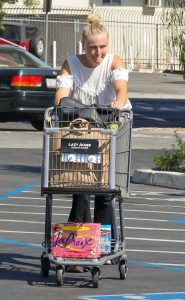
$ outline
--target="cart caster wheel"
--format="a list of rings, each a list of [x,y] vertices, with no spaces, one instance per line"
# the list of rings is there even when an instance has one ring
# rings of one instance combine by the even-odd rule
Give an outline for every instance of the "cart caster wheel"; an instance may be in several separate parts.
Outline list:
[[[64,285],[64,267],[62,266],[57,266],[56,269],[56,280],[57,286],[61,287],[62,286]]]
[[[127,275],[128,267],[127,269],[127,264],[125,260],[121,260],[119,263],[119,269],[120,275],[120,279],[125,280]]]
[[[92,280],[93,288],[98,288],[99,286],[99,281],[101,278],[101,272],[99,267],[93,267],[91,271],[92,276]]]
[[[49,258],[45,256],[45,254],[44,252],[41,256],[41,276],[45,278],[49,276],[50,264]]]

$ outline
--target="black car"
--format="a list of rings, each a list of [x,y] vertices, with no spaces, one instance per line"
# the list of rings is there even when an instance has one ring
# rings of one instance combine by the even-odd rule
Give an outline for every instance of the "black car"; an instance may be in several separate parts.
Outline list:
[[[56,77],[59,73],[59,70],[53,69],[41,60],[25,50],[17,46],[4,45],[0,45],[0,121],[6,116],[6,120],[9,121],[16,119],[18,120],[23,119],[29,120],[34,128],[41,130],[43,127],[43,120],[44,112],[46,108],[54,105],[54,99],[56,87]]]
[[[27,24],[23,24],[8,22],[4,22],[4,21],[0,23],[0,37],[1,37],[12,42],[17,44],[23,47],[28,51],[40,58],[44,57],[45,48],[45,44],[43,36],[40,33],[38,27],[29,25]]]

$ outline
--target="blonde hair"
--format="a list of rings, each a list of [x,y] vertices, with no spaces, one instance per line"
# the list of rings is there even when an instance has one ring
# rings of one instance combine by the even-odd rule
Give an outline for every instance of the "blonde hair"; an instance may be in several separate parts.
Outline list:
[[[106,33],[107,37],[108,35],[108,33],[106,29],[101,23],[101,18],[99,16],[95,15],[89,15],[87,19],[88,24],[83,28],[82,37],[82,43],[84,43],[86,39],[87,39],[89,35],[94,34]]]

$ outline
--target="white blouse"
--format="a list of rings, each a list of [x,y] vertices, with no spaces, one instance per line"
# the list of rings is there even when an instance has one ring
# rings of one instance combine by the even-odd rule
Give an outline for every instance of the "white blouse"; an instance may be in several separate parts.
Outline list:
[[[124,68],[120,68],[113,70],[111,70],[112,63],[114,55],[110,54],[107,54],[100,65],[95,68],[88,68],[84,66],[76,55],[67,57],[67,59],[70,69],[72,75],[63,75],[57,76],[57,88],[64,87],[70,89],[72,98],[83,103],[87,105],[97,104],[102,106],[111,104],[111,102],[116,100],[116,96],[113,84],[114,81],[121,79],[128,81],[128,71]],[[132,108],[131,104],[128,99],[124,108],[128,109]]]

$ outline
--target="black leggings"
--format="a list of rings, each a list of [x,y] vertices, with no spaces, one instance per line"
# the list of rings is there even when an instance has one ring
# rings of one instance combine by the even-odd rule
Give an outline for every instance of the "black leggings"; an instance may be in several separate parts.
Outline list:
[[[84,222],[89,223],[87,222],[92,222],[92,219],[90,209],[90,196],[88,195],[75,195],[77,194],[73,195],[73,199],[72,206],[68,220],[68,222]],[[107,224],[111,224],[112,226],[112,207],[111,202],[112,196],[108,194],[106,195],[96,195],[95,198],[94,218],[93,222],[96,223]]]

